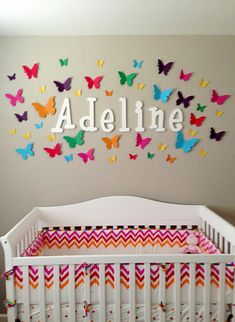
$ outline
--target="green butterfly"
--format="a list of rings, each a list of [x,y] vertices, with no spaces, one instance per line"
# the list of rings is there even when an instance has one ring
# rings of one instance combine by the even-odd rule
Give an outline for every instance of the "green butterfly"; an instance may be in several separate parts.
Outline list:
[[[124,72],[118,71],[118,72],[120,79],[120,84],[123,85],[124,85],[126,82],[128,86],[132,86],[133,85],[133,81],[134,79],[137,75],[137,73],[132,73],[128,75],[127,76]]]
[[[197,106],[197,111],[204,112],[204,108],[205,110],[207,106],[206,105],[202,105],[198,103]]]
[[[68,58],[64,58],[66,59],[59,59],[61,66],[67,66],[68,64]]]
[[[149,153],[148,151],[147,156],[148,159],[153,159],[155,155],[156,154]]]
[[[83,136],[84,138],[84,131],[82,130],[80,130],[75,137],[65,136],[63,137],[67,143],[68,143],[70,148],[75,148],[76,145],[83,145],[84,143]]]

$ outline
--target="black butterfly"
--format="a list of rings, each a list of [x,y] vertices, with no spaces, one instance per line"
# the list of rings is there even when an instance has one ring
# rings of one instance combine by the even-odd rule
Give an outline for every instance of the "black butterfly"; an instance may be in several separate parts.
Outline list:
[[[191,95],[187,97],[184,97],[181,91],[179,91],[177,92],[178,96],[178,100],[177,98],[176,103],[178,105],[183,104],[185,108],[189,107],[190,105],[190,101],[194,99],[194,97],[195,96]]]
[[[165,64],[164,64],[162,60],[158,59],[158,65],[157,63],[158,69],[159,69],[158,74],[162,74],[163,73],[166,77],[172,67],[174,63],[175,62],[169,62]]]
[[[212,126],[211,128],[210,135],[210,139],[215,139],[216,141],[220,141],[223,137],[225,135],[226,131],[224,131],[216,132],[214,128]]]
[[[17,119],[20,123],[23,121],[27,121],[28,119],[28,113],[26,110],[22,115],[18,114],[15,114],[15,115]]]
[[[16,79],[16,73],[15,73],[11,76],[12,75],[7,75],[7,76],[9,79],[11,81]]]

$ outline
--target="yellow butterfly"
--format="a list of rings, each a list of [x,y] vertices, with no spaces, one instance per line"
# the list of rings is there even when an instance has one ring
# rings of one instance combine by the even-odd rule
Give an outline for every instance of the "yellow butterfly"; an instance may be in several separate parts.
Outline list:
[[[158,149],[161,151],[165,151],[168,145],[167,144],[163,145],[161,142],[158,146]]]
[[[201,79],[199,83],[199,86],[204,88],[208,86],[209,83],[210,82],[204,79]]]
[[[215,115],[219,117],[223,115],[225,113],[222,111],[217,110],[215,113]]]
[[[197,131],[195,130],[189,129],[189,135],[192,137],[196,135],[197,133]]]
[[[11,128],[13,129],[9,129],[8,132],[9,134],[14,135],[16,134],[16,128]]]
[[[45,94],[46,88],[46,87],[47,86],[43,85],[39,87],[39,92],[43,94],[44,92]]]
[[[143,83],[138,83],[137,82],[136,87],[138,90],[143,90],[143,89],[145,86],[145,84]]]
[[[113,155],[112,156],[108,158],[108,160],[111,164],[115,162],[116,162],[116,157],[117,156]]]
[[[56,136],[53,132],[52,134],[49,134],[48,137],[48,141],[55,141],[56,140]]]
[[[31,132],[27,132],[23,134],[23,138],[28,139],[32,138],[31,137]]]
[[[204,149],[200,149],[199,151],[199,155],[203,157],[207,156],[207,153]]]
[[[96,62],[98,67],[102,68],[104,64],[104,60],[98,59],[97,62]]]
[[[82,94],[82,89],[80,89],[74,92],[74,96],[78,96],[77,97],[79,96],[79,98]]]

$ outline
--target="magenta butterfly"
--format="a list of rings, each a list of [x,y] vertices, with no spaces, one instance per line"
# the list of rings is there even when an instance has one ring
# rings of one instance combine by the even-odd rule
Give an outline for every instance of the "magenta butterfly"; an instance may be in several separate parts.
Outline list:
[[[186,73],[181,69],[180,78],[180,79],[185,81],[189,80],[192,74],[192,72]]]
[[[140,133],[137,133],[136,138],[136,147],[140,146],[141,148],[142,149],[143,149],[150,143],[152,139],[150,138],[143,138]]]
[[[221,105],[231,96],[229,95],[228,94],[219,96],[216,90],[213,89],[212,91],[211,102],[215,103],[213,102],[215,102],[219,105]]]
[[[30,68],[27,66],[23,65],[22,67],[28,78],[29,79],[33,78],[31,77],[37,78],[38,71],[39,65],[38,63],[35,63],[32,68]]]
[[[24,102],[24,97],[22,95],[23,89],[18,89],[17,94],[15,96],[11,94],[7,93],[5,94],[5,98],[6,97],[10,100],[10,104],[13,106],[16,106],[17,102],[22,103]]]
[[[89,159],[90,160],[94,160],[94,154],[93,156],[94,150],[94,148],[90,148],[87,153],[78,153],[77,155],[82,159],[84,163],[87,163]]]
[[[94,88],[93,87],[97,89],[100,88],[100,84],[102,79],[103,79],[103,76],[97,76],[96,78],[92,79],[91,77],[87,76],[85,76],[85,80],[87,81],[88,88],[90,89]]]

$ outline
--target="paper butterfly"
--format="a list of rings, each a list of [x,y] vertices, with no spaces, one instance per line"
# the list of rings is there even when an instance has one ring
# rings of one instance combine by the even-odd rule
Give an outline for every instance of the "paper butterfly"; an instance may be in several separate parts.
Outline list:
[[[139,69],[142,67],[143,61],[144,60],[138,60],[134,59],[133,62],[133,67]]]
[[[11,81],[16,79],[16,73],[12,74],[14,75],[7,75],[7,76],[9,79]]]
[[[23,134],[23,138],[28,139],[32,138],[31,137],[31,132],[27,132]]]
[[[55,98],[53,95],[52,98],[51,96],[45,106],[41,105],[40,103],[34,102],[33,101],[32,105],[38,113],[41,118],[45,118],[47,115],[51,114],[51,115],[55,114],[56,110],[55,105]]]
[[[177,158],[175,157],[173,157],[169,154],[168,153],[166,160],[168,163],[173,164]]]
[[[86,82],[87,80],[88,89],[92,89],[93,87],[97,89],[101,88],[100,87],[101,80],[103,79],[103,76],[98,76],[94,79],[90,78],[92,77],[86,76],[85,77]]]
[[[215,103],[213,102],[215,102],[219,105],[221,105],[231,96],[229,95],[228,94],[219,96],[216,90],[213,89],[212,91],[211,102]]]
[[[65,59],[59,59],[60,65],[63,66],[67,66],[68,64],[68,58],[63,58]]]
[[[222,111],[217,110],[215,113],[215,115],[219,117],[223,115],[225,113]]]
[[[38,71],[39,67],[39,64],[37,63],[35,63],[32,68],[30,68],[27,66],[23,65],[22,67],[28,78],[29,79],[33,78],[31,77],[37,78]]]
[[[69,162],[72,161],[73,161],[73,155],[71,154],[66,155],[64,157],[65,161]]]
[[[210,139],[216,139],[214,140],[218,141],[222,140],[223,137],[226,133],[226,131],[224,131],[216,132],[214,128],[212,126],[211,128],[210,135]]]
[[[43,94],[44,92],[45,94],[46,88],[46,87],[47,86],[43,85],[39,87],[39,92]]]
[[[207,156],[207,152],[203,149],[200,149],[199,151],[199,155],[203,157],[206,157]]]
[[[192,137],[196,135],[197,133],[197,131],[195,130],[189,129],[189,135]]]
[[[21,123],[21,122],[29,120],[28,119],[28,113],[26,110],[22,115],[15,113],[17,114],[14,114],[19,122]]]
[[[75,137],[65,136],[63,137],[66,142],[68,143],[70,148],[75,148],[77,144],[78,145],[83,145],[84,143],[84,138],[83,140],[84,135],[84,131],[82,130],[80,130]]]
[[[22,95],[23,89],[18,89],[18,90],[15,96],[11,94],[7,93],[5,94],[5,98],[6,97],[10,100],[10,104],[13,106],[16,106],[17,102],[22,103],[24,102],[24,97]]]
[[[202,105],[198,103],[197,106],[197,111],[204,112],[204,108],[205,109],[208,107],[206,105]]]
[[[74,92],[74,96],[78,96],[77,97],[79,96],[79,98],[82,94],[82,89],[80,89]]]
[[[9,134],[14,135],[16,134],[16,128],[11,128],[13,129],[9,129],[8,132]]]
[[[117,161],[117,159],[115,155],[112,155],[112,156],[108,158],[108,160],[111,164]]]
[[[43,120],[42,122],[34,124],[36,129],[41,129],[43,126]]]
[[[185,81],[189,80],[192,74],[192,72],[187,73],[183,73],[185,72],[181,69],[180,75],[180,79]]]
[[[155,155],[156,154],[153,154],[149,152],[147,154],[147,158],[149,159],[153,159]]]
[[[154,95],[154,99],[157,100],[161,100],[163,103],[167,102],[169,98],[173,91],[174,90],[170,88],[165,90],[161,91],[157,85],[155,83],[153,86]]]
[[[63,92],[65,90],[67,91],[71,89],[71,85],[72,77],[67,78],[64,82],[65,83],[62,83],[58,81],[54,81],[54,83],[56,86],[59,92]]]
[[[45,147],[43,148],[48,154],[50,158],[54,158],[57,155],[61,155],[61,148],[60,143],[58,143],[53,147],[55,148],[49,148]]]
[[[118,148],[119,146],[119,141],[120,135],[116,135],[111,138],[105,137],[103,137],[102,140],[106,145],[106,147],[109,151],[112,147],[114,148]]]
[[[196,125],[197,127],[201,126],[204,121],[206,118],[206,116],[202,116],[198,118],[197,119],[193,113],[191,113],[190,116],[190,124],[192,125]]]
[[[161,142],[158,146],[158,149],[161,151],[165,151],[168,145],[167,144],[163,145]]]
[[[190,105],[190,101],[194,99],[194,97],[195,96],[191,95],[185,98],[184,97],[181,91],[179,91],[177,92],[178,96],[178,100],[177,98],[176,103],[178,105],[183,104],[185,108],[189,107]]]
[[[175,145],[176,149],[180,149],[181,148],[184,152],[185,153],[189,153],[192,149],[200,140],[198,138],[194,138],[189,140],[185,140],[183,136],[183,134],[181,131],[177,133],[177,137]]]
[[[145,84],[143,83],[138,83],[137,82],[136,87],[138,90],[143,90],[143,89],[145,86]]]
[[[142,138],[141,134],[139,133],[137,133],[136,136],[136,147],[140,146],[141,148],[142,149],[143,149],[150,143],[152,139],[150,138]]]
[[[118,72],[120,79],[120,84],[123,85],[126,83],[128,86],[132,86],[133,84],[134,79],[137,75],[137,73],[132,73],[128,75],[127,75],[123,72],[122,71],[118,71]]]
[[[23,159],[26,160],[28,159],[28,156],[34,156],[33,145],[33,143],[29,143],[29,145],[28,143],[25,149],[21,148],[16,149],[16,152],[20,154]]]
[[[49,134],[47,138],[48,138],[48,141],[55,141],[56,140],[56,136],[53,132],[52,134]]]
[[[169,62],[165,64],[164,64],[162,60],[158,59],[158,64],[157,64],[159,72],[158,70],[158,74],[162,74],[162,73],[166,76],[167,76],[174,63],[175,62]]]
[[[208,86],[209,82],[209,81],[202,79],[201,79],[199,83],[199,86],[204,88]]]
[[[106,90],[105,91],[106,96],[112,96],[113,94],[113,90],[110,91]]]
[[[93,156],[94,150],[94,148],[90,148],[87,153],[78,153],[77,155],[82,159],[84,163],[87,163],[89,159],[90,160],[94,160],[94,154]]]
[[[104,60],[98,59],[96,62],[97,66],[101,68],[101,66],[102,68],[104,64]]]
[[[131,160],[136,160],[138,155],[136,154],[129,154],[130,161]]]

